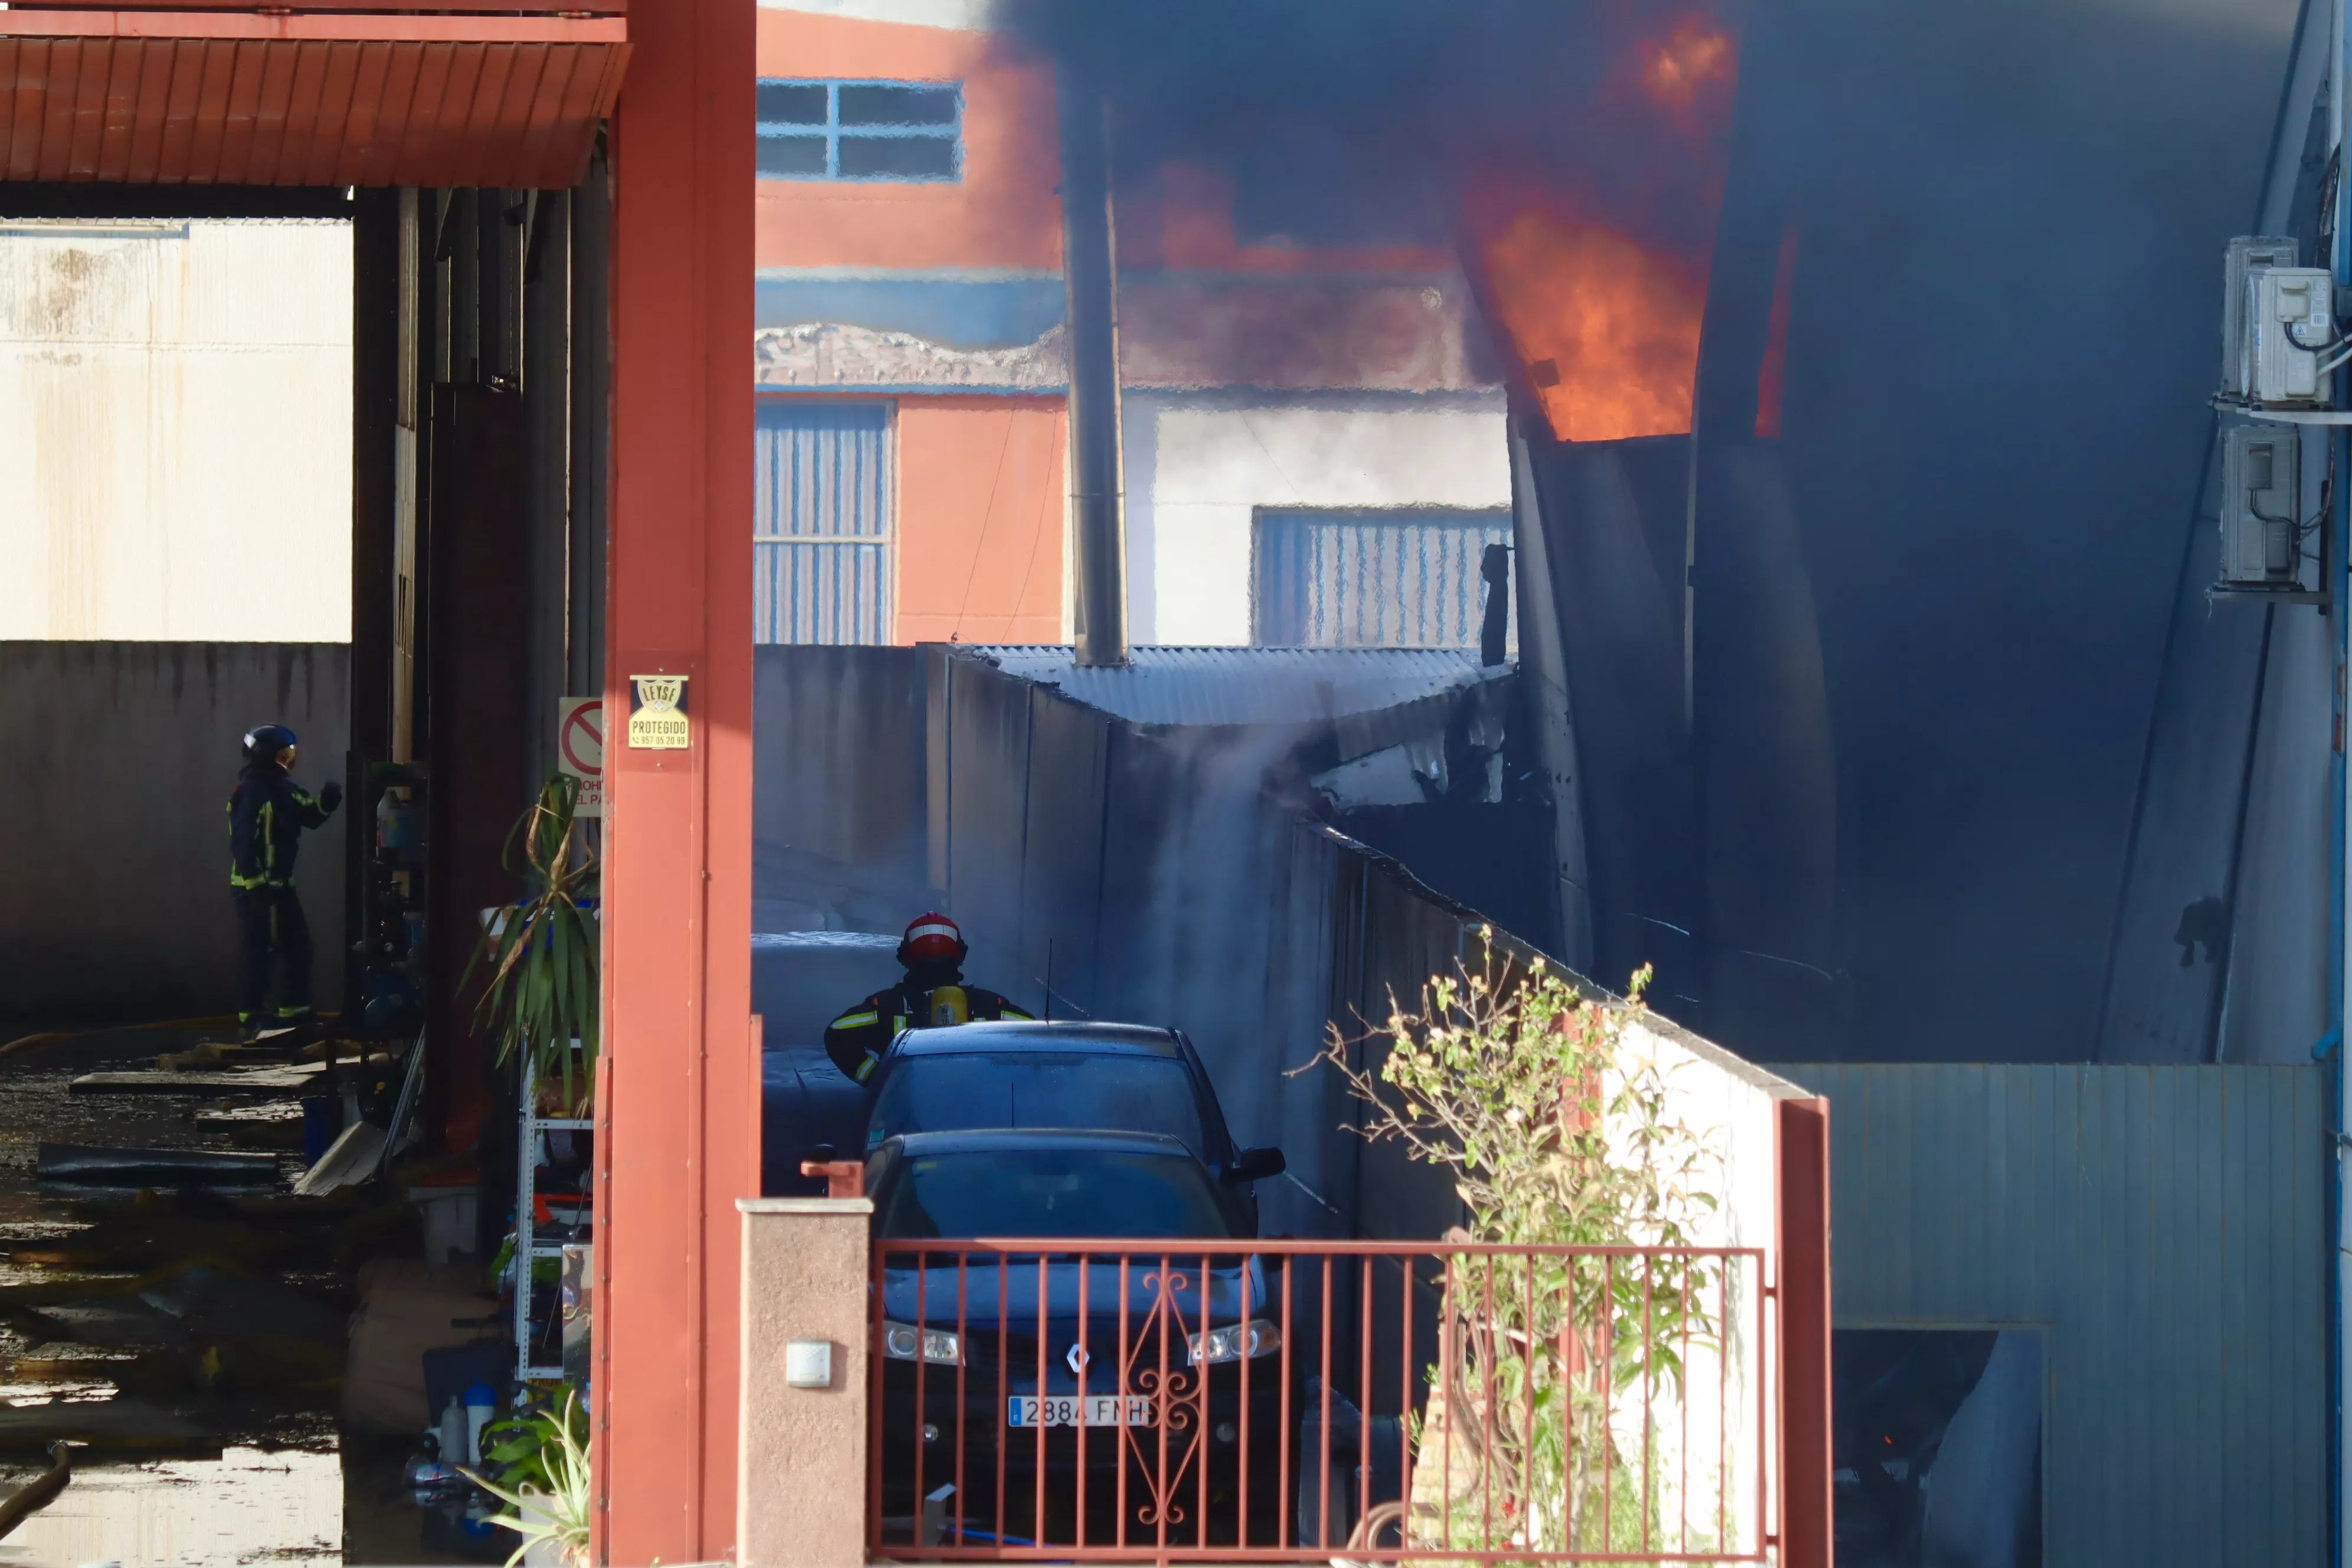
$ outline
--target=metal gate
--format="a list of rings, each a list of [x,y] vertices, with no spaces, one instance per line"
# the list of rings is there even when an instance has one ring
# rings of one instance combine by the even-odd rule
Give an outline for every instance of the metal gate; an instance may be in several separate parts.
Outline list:
[[[1138,1242],[1134,1240],[875,1241],[870,1290],[868,1553],[876,1558],[1257,1563],[1381,1560],[1462,1563],[1761,1562],[1767,1556],[1772,1291],[1760,1249],[1294,1241]]]
[[[758,405],[756,426],[754,640],[759,643],[886,644],[892,640],[891,546],[894,490],[889,404],[763,398]]]

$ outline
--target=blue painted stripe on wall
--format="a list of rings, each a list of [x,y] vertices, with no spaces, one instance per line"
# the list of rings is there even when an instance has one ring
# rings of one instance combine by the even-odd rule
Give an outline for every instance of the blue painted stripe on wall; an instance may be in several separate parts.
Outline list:
[[[1055,277],[987,278],[971,279],[936,278],[840,278],[765,273],[756,279],[756,325],[768,328],[823,322],[908,332],[935,342],[968,349],[1013,347],[1033,342],[1064,319],[1064,287]]]

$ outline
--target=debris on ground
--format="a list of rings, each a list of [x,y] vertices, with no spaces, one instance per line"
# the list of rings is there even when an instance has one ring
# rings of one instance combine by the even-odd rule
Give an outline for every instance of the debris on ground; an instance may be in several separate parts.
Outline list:
[[[64,1491],[71,1478],[71,1447],[63,1441],[50,1446],[51,1468],[22,1486],[4,1500],[0,1500],[0,1538],[7,1537],[23,1520],[45,1507]]]
[[[105,1400],[57,1399],[0,1406],[0,1452],[43,1451],[60,1442],[73,1442],[97,1453],[168,1455],[183,1457],[218,1455],[223,1446],[219,1435],[164,1406],[135,1397],[119,1396]]]
[[[37,1179],[42,1182],[94,1185],[268,1184],[277,1179],[280,1163],[275,1154],[184,1149],[110,1148],[46,1142],[37,1145]]]
[[[311,1087],[328,1069],[323,1062],[218,1068],[98,1070],[75,1078],[69,1086],[72,1093],[157,1094],[214,1096],[227,1093],[296,1093]]]

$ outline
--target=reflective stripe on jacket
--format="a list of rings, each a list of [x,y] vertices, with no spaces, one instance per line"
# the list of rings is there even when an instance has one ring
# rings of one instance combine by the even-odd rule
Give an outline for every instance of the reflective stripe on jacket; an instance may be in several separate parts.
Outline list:
[[[866,998],[827,1026],[824,1042],[828,1057],[845,1075],[860,1083],[867,1082],[890,1042],[905,1028],[931,1026],[933,990],[953,985],[963,993],[966,1016],[972,1020],[1027,1020],[1032,1016],[992,991],[955,981],[943,983],[941,987],[919,987],[908,981]]]
[[[231,886],[239,889],[289,885],[303,828],[321,826],[329,818],[329,809],[316,797],[296,785],[274,759],[264,759],[246,765],[226,805],[230,820]]]

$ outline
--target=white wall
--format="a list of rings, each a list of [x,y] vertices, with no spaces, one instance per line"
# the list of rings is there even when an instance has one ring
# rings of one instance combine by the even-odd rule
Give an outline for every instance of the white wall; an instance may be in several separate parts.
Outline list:
[[[1139,644],[1247,645],[1251,635],[1252,521],[1256,506],[1508,508],[1511,492],[1503,395],[1291,397],[1277,403],[1244,395],[1129,393],[1123,399],[1131,640]]]
[[[350,227],[341,222],[0,223],[0,638],[336,642],[350,638],[352,290]]]

